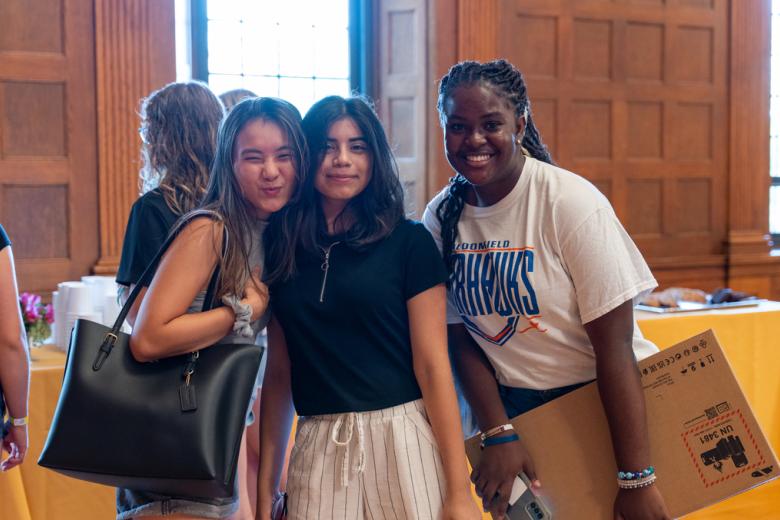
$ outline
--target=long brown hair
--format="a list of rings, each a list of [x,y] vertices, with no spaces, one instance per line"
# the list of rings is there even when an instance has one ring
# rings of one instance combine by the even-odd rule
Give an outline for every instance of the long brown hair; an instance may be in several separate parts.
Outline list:
[[[335,122],[349,117],[360,129],[372,156],[372,171],[369,183],[361,193],[348,202],[348,207],[355,219],[347,232],[345,240],[353,249],[360,250],[387,237],[404,217],[404,195],[396,163],[382,125],[369,101],[361,97],[351,97],[329,96],[315,103],[307,113],[303,121],[303,126],[309,149],[309,171],[302,176],[301,197],[298,203],[288,205],[269,226],[265,236],[267,265],[266,277],[270,283],[287,280],[295,274],[297,269],[295,256],[298,246],[309,252],[317,252],[319,247],[326,245],[326,225],[320,202],[321,197],[314,185],[316,173],[324,158],[328,130]]]
[[[202,209],[213,213],[222,222],[227,238],[223,253],[219,255],[221,272],[216,294],[218,298],[226,294],[242,295],[250,274],[249,253],[252,247],[251,236],[247,231],[258,224],[253,209],[243,196],[233,167],[235,144],[241,131],[251,121],[259,119],[278,125],[286,136],[293,156],[296,175],[296,185],[289,203],[297,201],[300,197],[300,177],[307,167],[307,150],[299,111],[289,102],[275,98],[247,98],[233,107],[219,127],[215,159]]]
[[[217,131],[224,114],[223,105],[207,85],[194,81],[179,83],[172,83],[154,92],[143,100],[140,111],[141,121],[140,133],[144,143],[142,150],[143,167],[141,171],[142,194],[159,187],[167,205],[176,215],[181,215],[193,209],[198,205],[205,194],[210,171],[214,158]]]

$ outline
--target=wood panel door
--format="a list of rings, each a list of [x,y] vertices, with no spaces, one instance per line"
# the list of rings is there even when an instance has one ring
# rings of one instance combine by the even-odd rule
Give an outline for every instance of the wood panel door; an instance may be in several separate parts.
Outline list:
[[[666,269],[674,270],[675,282],[683,282],[707,289],[725,283],[725,243],[727,239],[728,177],[728,38],[728,0],[499,0],[497,51],[521,69],[528,82],[535,120],[557,163],[588,178],[610,199],[618,215],[663,283]]]
[[[94,46],[94,16],[92,0],[1,0],[0,5],[0,166],[0,221],[12,238],[20,289],[40,291],[53,289],[58,282],[87,274],[97,258],[98,236]]]
[[[426,3],[422,0],[380,0],[377,10],[377,23],[379,35],[377,42],[377,75],[378,85],[377,108],[398,164],[400,177],[405,189],[407,212],[413,217],[420,218],[426,203],[426,128],[428,108],[427,62],[426,58],[427,38],[427,18]]]

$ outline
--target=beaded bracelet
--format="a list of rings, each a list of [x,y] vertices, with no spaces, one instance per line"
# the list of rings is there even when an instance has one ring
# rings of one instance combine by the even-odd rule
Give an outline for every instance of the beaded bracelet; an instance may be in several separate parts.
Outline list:
[[[618,471],[617,476],[619,480],[635,480],[647,477],[655,473],[655,469],[652,465],[642,470],[634,472],[628,472]]]
[[[515,429],[511,423],[506,423],[508,424],[503,424],[490,429],[485,432],[480,432],[480,439],[483,441],[488,438],[493,436],[498,435],[507,431],[512,431]]]
[[[516,433],[512,433],[512,434],[504,437],[500,437],[494,436],[487,438],[480,443],[480,448],[484,449],[485,447],[507,443],[517,441],[519,441],[519,437]]]
[[[649,467],[639,471],[631,472],[618,471],[617,478],[618,487],[622,489],[632,489],[644,487],[651,485],[656,481],[655,467],[650,466]]]
[[[624,489],[635,489],[645,487],[653,484],[657,479],[656,474],[651,474],[651,475],[637,479],[629,480],[624,480],[618,479],[617,482],[619,488]]]

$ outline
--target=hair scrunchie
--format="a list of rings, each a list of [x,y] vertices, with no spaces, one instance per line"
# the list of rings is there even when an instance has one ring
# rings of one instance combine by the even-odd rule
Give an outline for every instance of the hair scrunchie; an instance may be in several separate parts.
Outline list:
[[[251,326],[252,307],[248,304],[241,302],[239,298],[234,295],[226,295],[221,298],[222,303],[233,310],[235,314],[235,321],[233,327],[233,333],[243,337],[250,337],[254,336],[254,332]]]

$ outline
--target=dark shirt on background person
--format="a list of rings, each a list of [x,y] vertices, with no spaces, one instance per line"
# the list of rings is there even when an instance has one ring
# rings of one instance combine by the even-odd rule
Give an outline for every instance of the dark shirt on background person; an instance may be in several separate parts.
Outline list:
[[[140,277],[167,238],[169,233],[179,217],[166,203],[160,189],[156,188],[143,195],[133,204],[127,225],[120,263],[116,277],[116,282],[121,285],[128,286],[138,283]],[[149,280],[144,285],[148,286]]]

